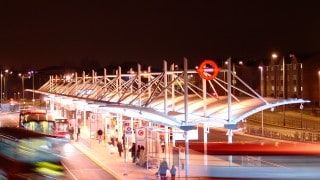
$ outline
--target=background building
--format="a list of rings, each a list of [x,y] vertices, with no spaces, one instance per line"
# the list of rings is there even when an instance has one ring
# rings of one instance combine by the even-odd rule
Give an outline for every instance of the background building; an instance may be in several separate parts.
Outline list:
[[[314,105],[320,107],[320,73],[319,75],[320,67],[320,54],[318,54],[313,56],[303,61],[304,68],[303,75],[304,80],[303,85],[303,98],[311,100]]]
[[[265,66],[263,76],[264,81],[262,81],[263,84],[264,96],[279,98],[301,98],[311,100],[314,105],[319,105],[320,93],[319,89],[320,83],[320,73],[319,75],[320,67],[320,55],[302,56],[298,58],[294,55],[290,54],[289,57],[278,58],[277,60],[271,60],[268,66]]]
[[[298,63],[297,59],[294,55],[290,55],[290,57],[288,60],[285,56],[284,58],[277,61],[278,63],[271,61],[270,65],[265,67],[265,75],[264,73],[265,79],[265,87],[264,91],[266,96],[274,97],[279,98],[301,98],[303,90],[303,67],[302,63]],[[287,62],[290,61],[290,63]]]

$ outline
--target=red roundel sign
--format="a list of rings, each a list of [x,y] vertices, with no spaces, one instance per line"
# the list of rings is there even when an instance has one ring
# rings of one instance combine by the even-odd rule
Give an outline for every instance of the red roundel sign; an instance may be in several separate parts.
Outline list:
[[[204,60],[200,65],[198,69],[197,70],[198,74],[199,72],[200,77],[207,80],[211,80],[215,78],[218,74],[220,69],[219,68],[215,62],[211,60]]]
[[[144,134],[144,130],[140,130],[142,129],[138,130],[138,134],[139,136],[143,136]]]

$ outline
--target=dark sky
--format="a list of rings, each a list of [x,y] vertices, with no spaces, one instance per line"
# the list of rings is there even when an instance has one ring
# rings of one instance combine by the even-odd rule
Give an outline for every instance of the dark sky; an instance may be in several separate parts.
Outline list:
[[[272,51],[277,51],[282,54],[320,52],[320,1],[266,0],[220,0],[168,1],[158,0],[139,1],[134,0],[128,1],[90,0],[86,1],[76,0],[20,0],[1,0],[0,5],[0,65],[4,67],[26,67],[34,69],[53,65],[91,64],[95,61],[99,62],[101,66],[116,65],[123,62],[134,61],[144,64],[156,66],[162,66],[162,60],[166,59],[169,63],[174,62],[181,63],[184,56],[193,62],[199,62],[206,58],[221,58],[234,57],[246,59],[268,59]]]

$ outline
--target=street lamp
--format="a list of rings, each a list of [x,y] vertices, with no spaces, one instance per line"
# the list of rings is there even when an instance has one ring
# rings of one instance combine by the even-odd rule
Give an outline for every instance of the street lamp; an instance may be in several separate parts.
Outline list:
[[[264,94],[264,85],[263,70],[263,66],[259,66],[260,72],[260,87],[261,95],[263,98]]]
[[[1,69],[1,96],[0,94],[1,98],[0,104],[1,102],[0,106],[2,104],[3,94],[3,89],[2,85],[3,83],[2,78],[3,80],[3,74]]]
[[[282,96],[284,100],[286,97],[286,91],[285,82],[286,80],[285,75],[286,77],[285,70],[285,59],[283,55],[282,60],[282,80],[283,94]],[[271,57],[273,58],[271,59],[277,59],[278,57],[279,56],[275,53],[272,53]],[[275,91],[277,91],[276,89]]]
[[[283,99],[287,98],[286,97],[286,88],[285,83],[286,79],[285,76],[286,78],[285,69],[285,60],[283,56],[282,61],[282,68],[283,72],[282,70],[283,80]]]
[[[277,59],[278,57],[279,56],[275,53],[271,53],[273,54],[271,55],[273,59]]]
[[[261,95],[263,98],[264,94],[264,89],[263,82],[264,84],[263,77],[263,66],[259,66],[260,72],[260,81]],[[261,135],[264,136],[264,124],[263,109],[261,112]]]
[[[285,75],[285,59],[283,55],[282,62],[282,74],[283,78],[282,76],[283,82],[282,80],[283,92],[283,96],[282,96],[284,100],[286,98],[286,94],[285,81],[286,80]],[[285,105],[281,105],[283,106],[283,126],[286,126],[285,115]],[[278,57],[279,56],[275,53],[272,54],[272,59],[277,59]],[[275,93],[277,90],[278,89],[275,89]]]
[[[12,74],[12,71],[10,71],[7,69],[3,72],[5,72],[4,77],[4,82],[3,80],[4,86],[4,92],[5,90],[4,95],[5,100],[7,100],[8,92],[7,93],[8,89],[8,83],[9,75]],[[7,79],[6,77],[7,75]]]
[[[7,68],[4,72],[4,81],[3,79],[4,87],[4,92],[3,97],[5,101],[7,98],[7,89],[6,85],[7,87],[6,78],[6,74],[8,73],[8,69]]]
[[[235,63],[232,63],[232,71],[234,75],[231,77],[233,77],[232,80],[233,90],[233,94],[235,94],[235,90],[236,80],[235,74],[236,76],[236,67]],[[243,61],[238,61],[238,65],[241,66],[243,65]],[[228,65],[228,61],[225,61],[225,65]]]
[[[22,98],[24,102],[24,82],[25,76],[21,73],[19,73],[19,77],[21,77],[22,83]]]
[[[301,122],[300,126],[302,130],[303,126],[302,115],[303,105],[304,104],[300,104],[300,108],[299,106],[300,110],[300,115],[301,113],[300,119],[300,124]]]
[[[32,98],[33,96],[32,100],[33,104],[35,103],[35,99],[34,90],[34,73],[36,73],[32,70],[28,72],[30,76],[31,74],[32,78]]]
[[[318,79],[319,83],[318,87],[319,93],[318,92],[319,97],[319,101],[318,102],[320,108],[320,69],[318,72]]]

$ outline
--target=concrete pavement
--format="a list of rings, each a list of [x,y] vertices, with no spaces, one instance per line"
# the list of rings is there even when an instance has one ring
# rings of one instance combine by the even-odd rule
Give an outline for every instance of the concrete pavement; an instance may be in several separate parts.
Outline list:
[[[89,138],[88,131],[82,127],[80,136],[79,141],[73,141],[70,143],[77,148],[91,159],[97,164],[115,177],[115,179],[127,180],[136,179],[157,179],[156,175],[155,175],[159,168],[155,167],[148,169],[144,168],[133,163],[132,164],[131,153],[127,151],[127,158],[125,159],[124,153],[120,158],[116,148],[112,152],[108,141],[102,140],[100,144],[97,139]],[[230,166],[230,164],[226,159],[220,159],[216,156],[205,156],[202,154],[191,149],[189,149],[189,179],[206,179],[204,173],[210,173],[213,171],[212,168],[220,167],[225,167]],[[180,167],[176,167],[177,170],[176,179],[185,179],[186,172],[180,163]],[[172,150],[172,146],[169,145],[169,155],[168,153],[169,160],[168,164],[171,168],[173,160]],[[278,141],[270,138],[260,137],[261,142],[269,142]],[[161,161],[165,156],[165,153],[161,153],[160,158],[157,160],[159,165]],[[170,177],[169,171],[167,171],[167,176]],[[243,134],[239,132],[235,132],[235,134]],[[233,166],[239,166],[236,164],[231,164]],[[287,141],[279,141],[282,142],[289,142]]]
[[[98,140],[86,138],[85,132],[82,131],[82,136],[80,136],[79,141],[72,141],[71,144],[85,154],[97,164],[115,177],[115,179],[127,180],[138,179],[157,179],[156,173],[158,170],[157,166],[149,169],[144,168],[133,163],[131,157],[131,153],[127,151],[127,156],[126,161],[123,153],[121,158],[119,156],[118,151],[112,152],[109,144],[105,141],[99,142]],[[200,176],[203,176],[201,170],[195,170],[199,168],[193,168],[196,167],[203,166],[204,162],[204,156],[197,152],[190,150],[189,155],[190,163],[189,170],[189,177],[198,177],[189,179],[207,179],[205,178],[200,178]],[[211,156],[207,159],[208,165],[214,165],[229,166],[227,161]],[[180,167],[176,167],[177,170],[176,179],[185,179],[185,168]],[[168,164],[170,169],[172,165],[172,154],[168,154],[170,160]],[[162,160],[165,155],[163,153],[158,162]],[[169,171],[167,171],[167,177],[171,177]]]
[[[125,162],[124,153],[120,158],[117,151],[113,153],[110,150],[109,144],[103,141],[99,144],[98,140],[92,140],[89,142],[90,144],[84,143],[83,139],[76,142],[72,142],[72,144],[96,163],[101,167],[111,174],[117,179],[124,179],[122,180],[131,179],[156,179],[155,173],[157,172],[157,169],[146,169],[139,166],[132,162],[130,155]]]

